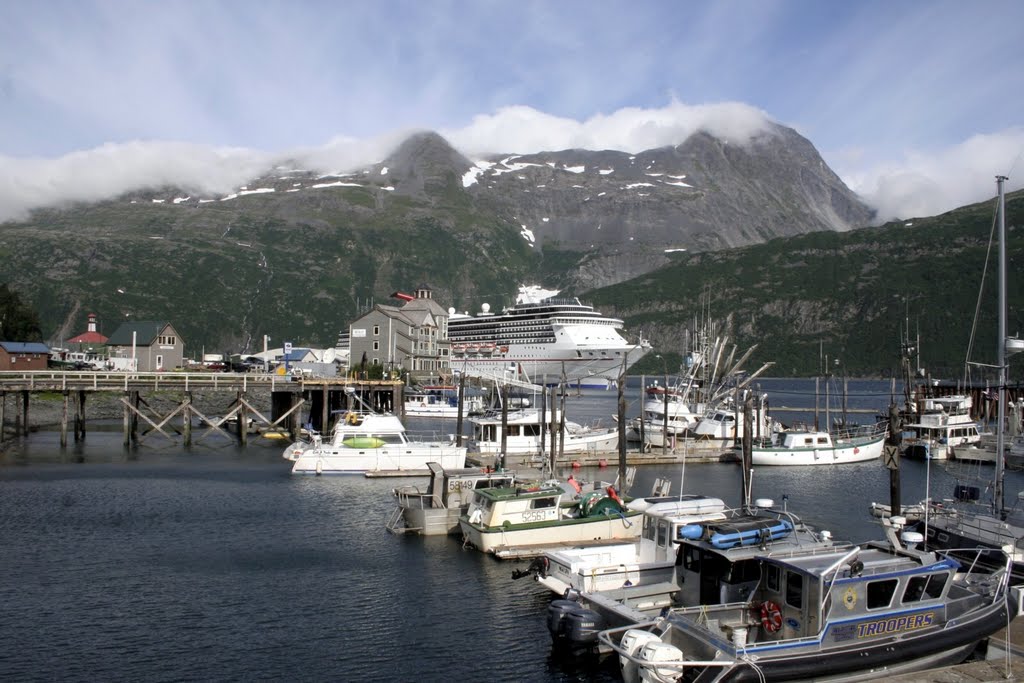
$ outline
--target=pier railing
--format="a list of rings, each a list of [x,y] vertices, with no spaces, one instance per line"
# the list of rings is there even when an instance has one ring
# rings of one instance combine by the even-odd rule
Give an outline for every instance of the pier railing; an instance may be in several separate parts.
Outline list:
[[[135,372],[39,370],[41,371],[0,372],[0,391],[34,391],[93,390],[100,391],[148,389],[174,389],[186,391],[205,389],[239,391],[246,391],[250,388],[268,390],[299,390],[306,388],[365,386],[367,381],[341,377],[323,378],[304,376],[279,375],[271,373],[159,372]]]

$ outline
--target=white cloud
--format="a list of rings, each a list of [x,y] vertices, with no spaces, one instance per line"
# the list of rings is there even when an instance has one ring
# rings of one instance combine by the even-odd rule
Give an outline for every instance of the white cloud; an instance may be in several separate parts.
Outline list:
[[[203,198],[230,196],[256,178],[278,167],[302,169],[334,178],[380,161],[413,131],[407,129],[364,140],[339,135],[324,145],[275,154],[249,149],[169,142],[141,141],[107,145],[50,159],[0,156],[0,221],[24,219],[32,209],[69,203],[109,200],[128,192],[169,187]],[[771,122],[765,112],[741,103],[690,106],[674,101],[662,108],[627,108],[581,121],[551,115],[525,106],[501,108],[493,114],[475,117],[466,127],[440,131],[463,154],[527,153],[575,148],[619,150],[630,153],[683,142],[689,135],[701,130],[741,145],[770,128]],[[838,154],[837,172],[851,188],[879,211],[880,219],[932,215],[993,196],[995,174],[1011,175],[1007,190],[1024,186],[1024,127],[974,137],[946,149],[928,152],[907,150],[895,160],[869,165],[860,149],[850,147]],[[510,168],[517,166],[510,156]]]
[[[1007,191],[1024,187],[1024,128],[1014,128],[991,134],[977,135],[946,149],[928,153],[908,151],[899,159],[861,170],[837,171],[848,185],[879,212],[879,220],[931,216],[992,197],[996,194],[995,175],[1008,175]]]

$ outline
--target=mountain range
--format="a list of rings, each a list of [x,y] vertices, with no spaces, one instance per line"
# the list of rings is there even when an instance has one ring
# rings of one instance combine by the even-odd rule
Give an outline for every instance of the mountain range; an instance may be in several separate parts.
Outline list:
[[[561,289],[609,308],[670,353],[677,351],[700,300],[710,300],[712,312],[734,320],[745,315],[735,296],[761,249],[786,252],[785,240],[872,242],[888,228],[869,228],[873,212],[829,169],[810,142],[791,129],[776,125],[743,145],[699,132],[677,145],[631,154],[615,151],[569,150],[468,159],[435,133],[413,134],[377,164],[351,172],[326,175],[283,164],[228,194],[210,197],[188,187],[163,187],[129,193],[114,200],[36,210],[27,220],[0,224],[0,279],[34,305],[52,344],[84,331],[86,314],[95,312],[106,335],[127,319],[172,321],[194,357],[208,350],[253,351],[264,335],[277,342],[330,346],[360,312],[394,292],[429,283],[437,301],[460,310],[475,310],[484,300],[494,308],[512,303],[517,285],[528,282]],[[791,291],[786,279],[793,274],[817,296],[823,290],[806,271],[845,254],[830,250],[800,248],[796,257],[775,256],[777,269],[762,271],[763,280],[750,282],[760,300]],[[813,337],[816,326],[841,336],[819,315],[798,322],[803,334]],[[756,325],[737,325],[736,338],[758,333]],[[793,307],[773,300],[761,308]],[[635,297],[625,304],[617,291]],[[921,243],[911,253],[929,252]],[[682,317],[670,321],[669,309]]]

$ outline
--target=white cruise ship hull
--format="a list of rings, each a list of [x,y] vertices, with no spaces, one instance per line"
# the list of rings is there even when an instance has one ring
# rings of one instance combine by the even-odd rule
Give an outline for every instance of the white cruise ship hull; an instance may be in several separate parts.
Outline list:
[[[490,356],[475,356],[453,353],[450,368],[465,375],[499,380],[510,379],[522,379],[537,384],[545,383],[550,384],[561,381],[563,369],[567,383],[606,387],[617,380],[623,369],[623,358],[627,369],[632,366],[651,350],[648,344],[596,350],[592,351],[578,347],[562,347],[553,344],[537,347],[509,345],[507,352],[499,352]]]

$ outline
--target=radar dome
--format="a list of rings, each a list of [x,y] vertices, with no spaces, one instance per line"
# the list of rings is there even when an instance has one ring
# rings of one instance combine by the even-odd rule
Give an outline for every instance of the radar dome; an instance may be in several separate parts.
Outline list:
[[[455,310],[457,310],[453,307],[449,307],[448,310],[449,317],[455,314]]]
[[[484,313],[488,313],[490,311],[490,307],[489,303],[483,303],[481,307],[481,311]]]

